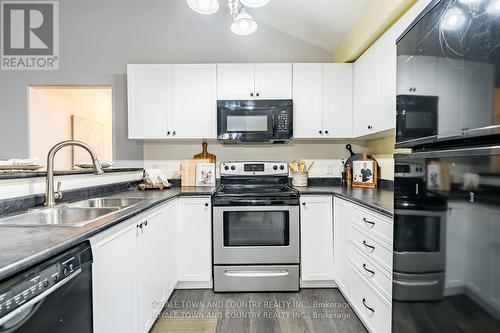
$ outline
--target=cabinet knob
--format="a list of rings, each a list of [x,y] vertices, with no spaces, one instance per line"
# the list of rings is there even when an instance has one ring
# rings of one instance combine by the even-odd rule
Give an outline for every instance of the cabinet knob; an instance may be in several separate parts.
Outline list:
[[[147,226],[148,222],[146,220],[144,223],[144,226]]]
[[[256,96],[259,97],[260,95],[260,93],[256,93]]]
[[[210,205],[207,203],[205,203],[205,207],[208,207]]]
[[[169,131],[167,131],[167,135],[170,135],[172,133]]]
[[[372,130],[373,127],[370,125],[369,124],[367,128],[370,130]]]
[[[253,97],[254,95],[253,91],[251,94],[250,92],[250,96]]]
[[[319,130],[319,134],[323,134],[323,131],[321,130]]]
[[[302,205],[305,206],[306,206],[306,202],[302,202]]]
[[[174,137],[176,135],[176,131],[173,131],[172,135],[173,133]]]
[[[329,131],[327,130],[325,130],[325,134],[328,135],[329,133]]]

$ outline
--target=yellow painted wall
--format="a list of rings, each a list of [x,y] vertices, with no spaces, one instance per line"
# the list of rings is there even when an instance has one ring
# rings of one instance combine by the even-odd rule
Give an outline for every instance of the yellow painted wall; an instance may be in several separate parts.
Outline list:
[[[381,169],[381,178],[388,180],[394,180],[394,160],[393,156],[394,154],[395,138],[394,134],[389,136],[366,141],[366,145],[369,152],[372,154],[379,164]]]
[[[400,17],[412,6],[418,1],[416,0],[372,0],[365,12],[360,18],[349,34],[340,44],[335,50],[333,56],[335,62],[350,62],[354,61],[365,51]]]

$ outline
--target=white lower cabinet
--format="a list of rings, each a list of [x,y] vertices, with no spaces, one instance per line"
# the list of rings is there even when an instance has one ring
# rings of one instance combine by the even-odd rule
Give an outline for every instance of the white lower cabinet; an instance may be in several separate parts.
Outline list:
[[[178,199],[174,199],[162,205],[119,224],[97,235],[91,239],[94,260],[93,269],[93,302],[94,332],[98,333],[117,332],[144,333],[149,331],[176,286],[179,274],[178,267],[179,250],[177,241],[178,237]]]
[[[180,197],[178,202],[179,206],[179,231],[178,236],[179,248],[179,255],[183,259],[179,261],[179,277],[180,287],[193,288],[209,288],[212,284],[212,275],[211,216],[212,212],[211,205],[211,196],[204,197]]]
[[[303,286],[307,286],[308,282],[334,281],[333,252],[333,232],[332,195],[326,195],[317,196],[313,195],[308,195],[306,196],[301,196],[300,202],[301,234],[301,278]],[[319,286],[316,284],[311,283],[311,286]]]
[[[335,271],[335,280],[343,294],[370,332],[375,333],[385,333],[391,331],[392,274],[392,219],[348,201],[335,197],[334,203]]]

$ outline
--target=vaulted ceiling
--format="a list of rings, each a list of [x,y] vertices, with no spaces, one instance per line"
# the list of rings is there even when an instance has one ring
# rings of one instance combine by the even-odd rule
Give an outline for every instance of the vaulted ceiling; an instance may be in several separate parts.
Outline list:
[[[266,6],[249,11],[258,21],[268,25],[276,29],[303,40],[313,45],[332,52],[349,33],[366,9],[372,0],[271,0]]]

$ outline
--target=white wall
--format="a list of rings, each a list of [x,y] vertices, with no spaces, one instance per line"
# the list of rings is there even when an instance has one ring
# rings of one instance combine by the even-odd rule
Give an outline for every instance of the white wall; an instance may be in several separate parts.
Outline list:
[[[185,0],[60,0],[60,69],[56,71],[0,71],[0,159],[27,157],[29,144],[28,136],[27,85],[97,85],[113,87],[113,136],[115,160],[143,160],[143,142],[127,139],[126,70],[126,63],[184,63],[215,62],[327,62],[332,59],[329,52],[261,24],[255,34],[246,37],[236,36],[230,32],[231,19],[225,6],[221,0],[221,9],[216,15],[210,16],[199,15],[188,8]]]
[[[89,142],[97,151],[100,160],[112,160],[112,99],[111,88],[102,87],[98,88],[75,87],[69,88],[43,87],[32,87],[29,91],[29,120],[30,156],[41,158],[41,164],[46,164],[45,158],[49,149],[56,143],[73,138],[71,116],[74,115],[103,124],[104,129],[103,146],[99,147]],[[65,148],[58,153],[55,162],[56,170],[69,170],[73,168],[72,157],[72,148]],[[77,156],[83,156],[85,160],[76,160],[76,162],[90,162],[90,157],[81,153]]]

